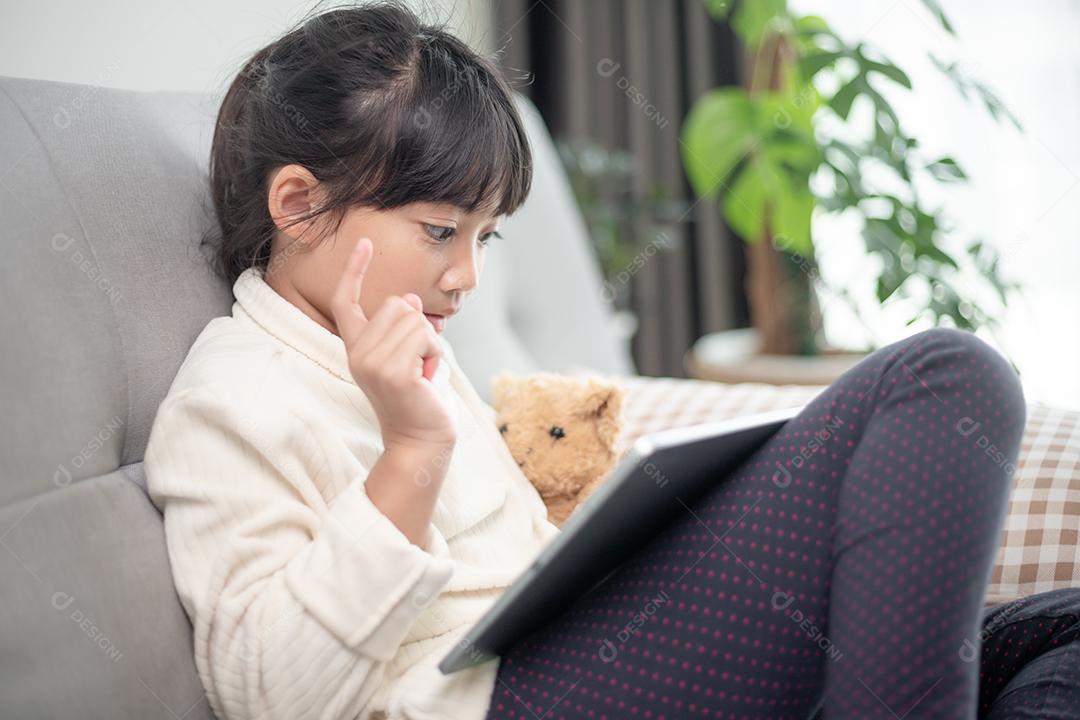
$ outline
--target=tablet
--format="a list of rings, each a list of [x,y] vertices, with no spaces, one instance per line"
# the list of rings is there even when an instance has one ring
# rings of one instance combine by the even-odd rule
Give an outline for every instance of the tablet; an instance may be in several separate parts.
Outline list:
[[[612,470],[603,484],[567,519],[560,532],[438,664],[444,675],[496,658],[520,640],[549,622],[598,585],[681,514],[687,513],[696,500],[723,480],[803,408],[799,406],[755,415],[650,433],[639,437]]]

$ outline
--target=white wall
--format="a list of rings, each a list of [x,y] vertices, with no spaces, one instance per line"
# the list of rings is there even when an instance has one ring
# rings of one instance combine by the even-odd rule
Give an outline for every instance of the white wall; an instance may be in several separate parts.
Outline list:
[[[1075,41],[1080,31],[1080,5],[1073,0],[1042,0],[1037,3],[973,0],[942,2],[959,35],[956,39],[944,33],[918,0],[791,0],[797,10],[821,15],[847,40],[861,40],[875,47],[910,74],[915,92],[888,95],[908,130],[929,152],[955,156],[973,179],[970,185],[934,195],[955,222],[962,241],[980,235],[1001,249],[1004,273],[1025,284],[1025,295],[1015,300],[1005,315],[1002,332],[986,339],[1007,353],[1019,367],[1028,398],[1080,409],[1080,149],[1080,46]],[[850,285],[869,285],[856,228],[842,222],[815,223],[815,243],[822,247],[822,275]],[[980,105],[966,102],[927,58],[928,50],[943,59],[958,59],[967,74],[990,86],[1022,121],[1024,132],[994,122]],[[842,302],[833,302],[826,308],[830,341],[857,343],[864,330],[844,309]],[[897,314],[875,328],[885,340],[905,334],[904,316]]]
[[[225,87],[246,58],[302,18],[316,3],[281,0],[118,0],[106,3],[59,0],[38,3],[26,1],[5,3],[0,13],[0,75],[45,79],[141,90],[217,91]],[[458,35],[486,54],[493,48],[487,0],[410,0],[410,4],[428,18],[447,20]]]

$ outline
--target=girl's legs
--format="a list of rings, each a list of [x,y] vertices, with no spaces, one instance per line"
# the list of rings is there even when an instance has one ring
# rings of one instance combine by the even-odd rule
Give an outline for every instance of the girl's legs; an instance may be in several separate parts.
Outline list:
[[[687,512],[555,621],[514,647],[501,661],[488,718],[807,718],[820,698],[826,718],[975,718],[977,666],[963,658],[964,641],[978,634],[982,602],[1000,536],[1026,412],[1020,384],[1005,359],[973,334],[936,328],[879,349],[837,379],[736,470],[687,507]]]

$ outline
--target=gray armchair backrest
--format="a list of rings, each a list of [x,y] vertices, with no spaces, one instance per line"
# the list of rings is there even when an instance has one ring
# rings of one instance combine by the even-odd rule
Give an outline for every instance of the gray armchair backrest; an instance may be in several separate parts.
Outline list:
[[[204,178],[218,98],[202,94],[136,92],[54,82],[0,77],[0,208],[5,253],[0,271],[0,331],[5,342],[0,364],[0,577],[0,716],[9,717],[149,718],[174,716],[189,719],[212,717],[191,657],[191,628],[173,589],[159,513],[145,496],[141,462],[153,417],[192,341],[211,318],[231,312],[232,290],[210,272],[197,242],[211,222]],[[533,192],[526,207],[504,224],[506,239],[491,249],[481,288],[446,331],[463,367],[482,395],[497,370],[565,369],[577,365],[613,372],[634,372],[625,344],[613,336],[597,268],[550,140],[534,107],[519,97],[537,157]]]

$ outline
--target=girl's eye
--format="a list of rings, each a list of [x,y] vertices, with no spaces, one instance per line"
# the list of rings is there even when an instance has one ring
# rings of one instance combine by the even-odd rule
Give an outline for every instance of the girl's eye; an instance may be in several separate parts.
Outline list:
[[[424,224],[425,229],[434,239],[442,241],[448,239],[454,235],[455,228],[451,226],[439,226],[428,224]]]
[[[482,245],[486,246],[490,242],[490,238],[494,237],[502,239],[504,237],[497,231],[491,231],[491,232],[484,234],[480,239]]]
[[[454,236],[456,228],[449,226],[439,226],[424,223],[425,229],[430,236],[439,241],[443,241],[448,240]],[[486,246],[490,241],[490,237],[496,237],[501,239],[503,236],[497,231],[492,231],[481,236],[479,241],[482,246]]]

